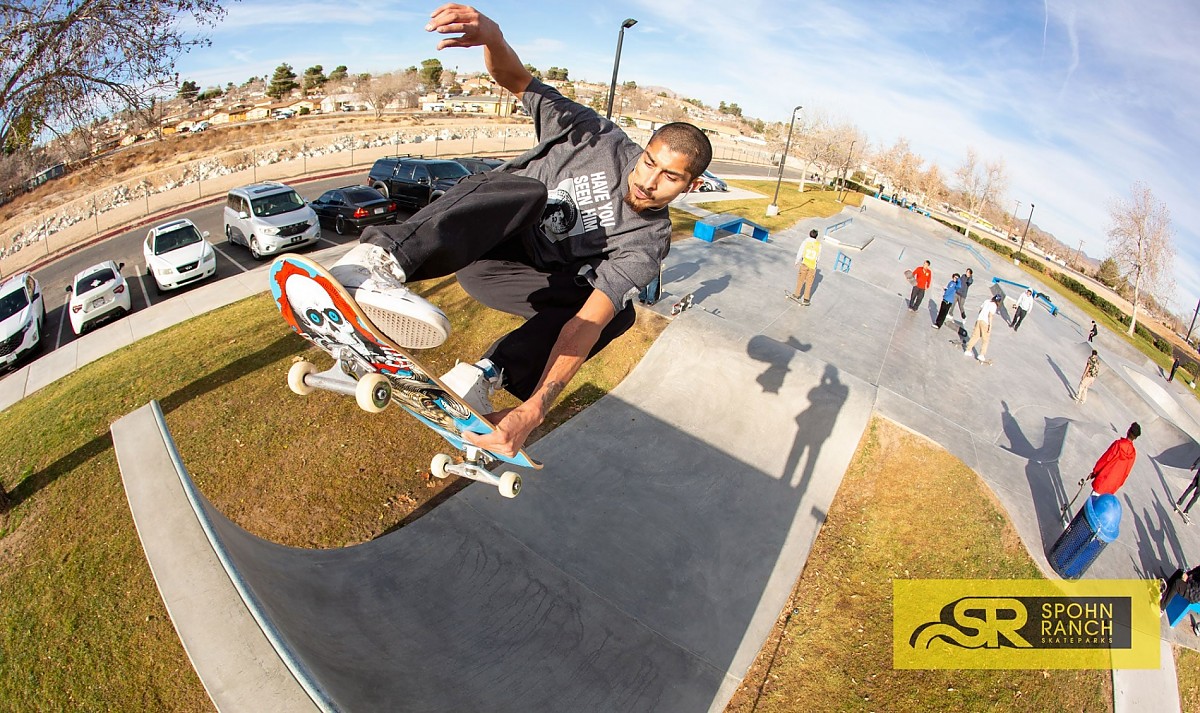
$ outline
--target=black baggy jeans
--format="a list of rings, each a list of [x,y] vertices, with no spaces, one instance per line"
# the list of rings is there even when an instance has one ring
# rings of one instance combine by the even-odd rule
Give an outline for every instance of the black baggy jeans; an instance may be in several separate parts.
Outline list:
[[[537,230],[547,198],[546,186],[536,179],[505,173],[489,172],[470,176],[401,224],[364,229],[360,241],[380,246],[394,254],[410,283],[455,274],[461,286],[474,298],[490,308],[522,317],[526,320],[520,327],[496,340],[484,355],[503,371],[505,389],[522,400],[530,398],[537,387],[564,324],[580,310],[594,289],[579,273],[587,264],[542,265],[535,257],[532,246],[539,238]],[[632,326],[636,317],[633,305],[627,303],[606,326],[589,354],[589,359]]]

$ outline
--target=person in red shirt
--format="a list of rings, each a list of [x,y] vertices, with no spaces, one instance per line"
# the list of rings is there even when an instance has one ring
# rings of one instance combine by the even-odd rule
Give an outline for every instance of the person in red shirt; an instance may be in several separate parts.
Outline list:
[[[921,305],[926,290],[930,287],[932,280],[932,276],[930,268],[930,263],[927,259],[923,265],[916,268],[912,272],[915,283],[911,293],[908,305],[911,311],[917,311]]]
[[[1088,479],[1093,481],[1092,488],[1094,494],[1114,494],[1121,488],[1128,476],[1136,458],[1136,451],[1133,442],[1141,433],[1140,425],[1134,421],[1130,426],[1125,437],[1114,441],[1096,463]]]

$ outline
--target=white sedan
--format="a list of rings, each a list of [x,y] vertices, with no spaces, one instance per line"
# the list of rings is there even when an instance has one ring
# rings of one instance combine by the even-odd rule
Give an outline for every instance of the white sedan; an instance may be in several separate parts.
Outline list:
[[[72,328],[76,335],[80,335],[86,330],[108,319],[116,318],[131,311],[131,296],[125,280],[119,271],[125,264],[106,261],[90,267],[76,274],[66,291],[71,294],[68,307],[68,312]]]
[[[216,271],[216,256],[214,248],[206,239],[210,234],[206,231],[201,233],[189,219],[179,219],[155,227],[150,230],[143,246],[143,255],[146,262],[148,274],[152,276],[157,291],[173,289],[214,275]]]

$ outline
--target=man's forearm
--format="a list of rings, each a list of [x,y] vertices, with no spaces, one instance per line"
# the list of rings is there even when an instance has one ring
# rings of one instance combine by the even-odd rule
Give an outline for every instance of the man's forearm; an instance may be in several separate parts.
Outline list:
[[[485,45],[484,52],[485,65],[489,73],[497,83],[515,95],[519,96],[527,89],[533,78],[529,71],[525,68],[518,55],[501,35],[498,40]]]
[[[539,420],[543,419],[553,404],[580,369],[598,340],[604,324],[588,320],[576,314],[563,328],[553,348],[545,370],[536,390],[526,404],[533,409]]]

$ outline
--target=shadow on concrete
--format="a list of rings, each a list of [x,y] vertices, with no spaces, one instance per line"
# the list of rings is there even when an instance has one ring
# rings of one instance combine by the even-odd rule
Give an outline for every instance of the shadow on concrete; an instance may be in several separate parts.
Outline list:
[[[1172,572],[1181,565],[1188,562],[1181,543],[1176,535],[1171,518],[1171,514],[1157,501],[1153,503],[1153,510],[1143,509],[1140,513],[1136,511],[1127,494],[1122,497],[1126,511],[1131,515],[1136,533],[1137,550],[1139,559],[1136,569],[1141,577],[1157,577],[1159,572]]]
[[[699,269],[699,264],[695,262],[681,262],[668,267],[663,271],[662,284],[667,285],[674,282],[684,280],[695,274]]]
[[[749,340],[747,347],[747,354],[751,359],[768,364],[768,368],[757,377],[756,381],[766,393],[777,394],[790,370],[790,363],[797,352],[808,352],[811,348],[811,344],[803,343],[790,335],[785,343],[763,335],[756,335]]]
[[[819,384],[808,392],[809,406],[794,419],[797,425],[796,438],[783,473],[792,473],[792,485],[801,493],[805,492],[810,481],[823,443],[829,438],[839,413],[849,394],[849,388],[838,380],[838,368],[829,363],[825,368]],[[799,461],[806,452],[808,457],[802,473],[799,473]]]
[[[1074,389],[1074,385],[1065,374],[1053,359],[1047,353],[1046,359],[1055,374],[1062,383],[1064,385],[1067,395],[1074,398],[1075,394]]]
[[[1046,552],[1063,531],[1062,508],[1074,495],[1077,489],[1076,484],[1064,485],[1059,467],[1059,459],[1062,455],[1071,419],[1059,417],[1044,417],[1040,447],[1034,445],[1010,410],[1006,401],[1001,401],[1002,408],[1001,419],[1003,432],[1009,442],[1009,446],[999,446],[1004,450],[1027,460],[1025,471],[1044,551]]]
[[[721,292],[728,287],[732,279],[730,275],[726,274],[718,278],[713,278],[702,281],[697,289],[693,291],[693,300],[695,304],[702,304],[705,299]]]

